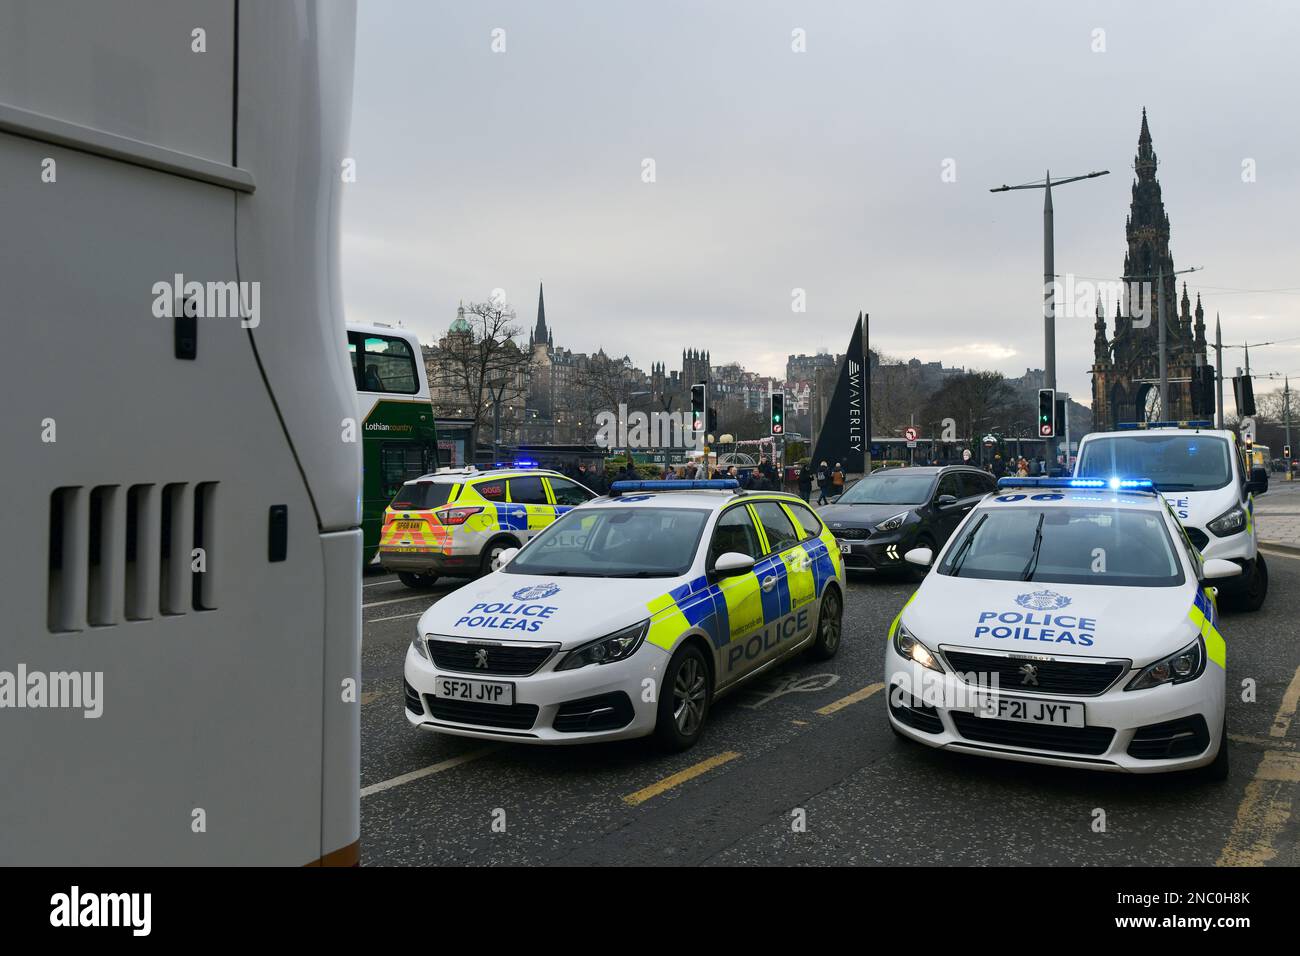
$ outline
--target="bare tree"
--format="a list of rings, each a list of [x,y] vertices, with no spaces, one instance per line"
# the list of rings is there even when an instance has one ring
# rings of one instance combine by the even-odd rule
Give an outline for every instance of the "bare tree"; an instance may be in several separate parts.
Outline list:
[[[574,421],[582,421],[595,435],[597,414],[603,410],[617,414],[619,405],[624,404],[631,408],[638,404],[634,395],[634,368],[629,357],[614,358],[601,351],[583,358],[570,374],[569,385],[564,394],[557,396],[562,411],[568,412]]]
[[[477,447],[480,430],[485,422],[490,420],[494,400],[505,406],[523,397],[527,388],[528,353],[514,341],[521,329],[515,324],[516,312],[506,304],[491,301],[471,303],[465,309],[466,330],[450,330],[433,350],[431,376],[436,388],[455,396],[456,407],[466,409],[473,421],[471,448]],[[446,415],[447,407],[435,409]]]

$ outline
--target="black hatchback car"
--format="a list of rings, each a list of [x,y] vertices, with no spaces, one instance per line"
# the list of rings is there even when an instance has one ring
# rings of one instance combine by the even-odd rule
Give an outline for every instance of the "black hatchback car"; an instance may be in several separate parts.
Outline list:
[[[899,571],[922,577],[927,569],[903,562],[903,555],[912,548],[929,547],[937,553],[963,518],[982,497],[996,489],[996,481],[990,474],[968,466],[946,466],[938,467],[909,467],[876,471],[854,484],[833,502],[817,511],[838,541],[846,570]]]

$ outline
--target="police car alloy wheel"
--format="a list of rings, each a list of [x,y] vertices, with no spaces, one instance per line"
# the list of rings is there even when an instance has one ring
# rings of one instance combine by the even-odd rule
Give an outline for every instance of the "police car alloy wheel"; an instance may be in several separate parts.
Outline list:
[[[507,550],[519,547],[519,544],[511,539],[503,538],[492,541],[484,552],[482,573],[486,574],[498,569],[501,556]]]
[[[843,605],[838,590],[829,587],[823,597],[819,617],[817,637],[808,654],[815,659],[824,660],[834,657],[838,650],[841,642]]]
[[[711,701],[711,693],[708,669],[703,653],[693,643],[680,648],[665,672],[665,686],[661,692],[659,713],[655,734],[657,742],[662,749],[672,752],[687,749],[695,743],[703,731]]]

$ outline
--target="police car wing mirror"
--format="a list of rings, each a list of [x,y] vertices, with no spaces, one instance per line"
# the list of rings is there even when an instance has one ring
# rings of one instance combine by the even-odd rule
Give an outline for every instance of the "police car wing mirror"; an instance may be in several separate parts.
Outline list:
[[[904,554],[904,560],[910,563],[921,566],[928,567],[933,562],[934,553],[932,549],[924,547],[911,549]]]
[[[1242,573],[1242,567],[1231,560],[1221,559],[1206,559],[1201,568],[1202,577],[1206,579],[1214,579],[1232,577]]]
[[[719,577],[729,577],[751,572],[756,563],[753,556],[737,552],[726,552],[719,556],[714,564],[713,571]]]
[[[497,570],[503,567],[507,564],[518,554],[520,549],[516,548],[508,548],[501,552],[494,563],[493,570]]]

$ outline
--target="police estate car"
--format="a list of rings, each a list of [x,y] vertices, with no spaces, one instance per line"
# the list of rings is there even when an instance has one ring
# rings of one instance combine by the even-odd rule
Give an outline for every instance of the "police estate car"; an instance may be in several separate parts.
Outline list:
[[[424,613],[405,662],[405,710],[412,725],[461,736],[556,744],[654,735],[666,750],[686,749],[701,736],[713,699],[803,649],[825,659],[840,647],[844,573],[835,539],[809,507],[791,494],[739,492],[735,480],[615,482],[609,495],[567,513],[517,552],[503,554],[501,569],[441,599]]]
[[[1015,760],[1117,771],[1155,772],[1206,767],[1210,777],[1226,778],[1225,655],[1212,580],[1240,574],[1239,564],[1201,556],[1182,534],[1178,520],[1149,480],[1003,478],[997,490],[970,513],[890,627],[887,643],[888,719],[896,733],[929,746]],[[928,548],[908,552],[908,561],[930,565]]]
[[[557,472],[532,469],[504,469],[484,472],[471,468],[447,469],[406,482],[386,510],[378,552],[381,567],[397,572],[402,583],[413,588],[429,586],[442,574],[470,576],[491,571],[503,551],[521,546],[565,512],[596,497],[595,492]]]
[[[1174,509],[1192,543],[1207,558],[1223,558],[1240,565],[1243,574],[1223,584],[1223,597],[1244,610],[1255,611],[1263,605],[1268,589],[1268,568],[1258,546],[1253,514],[1254,497],[1268,491],[1268,469],[1251,466],[1233,431],[1213,429],[1208,421],[1134,423],[1122,426],[1118,431],[1087,434],[1081,441],[1074,475],[1081,477],[1106,478],[1116,475],[1141,475],[1152,480]]]

